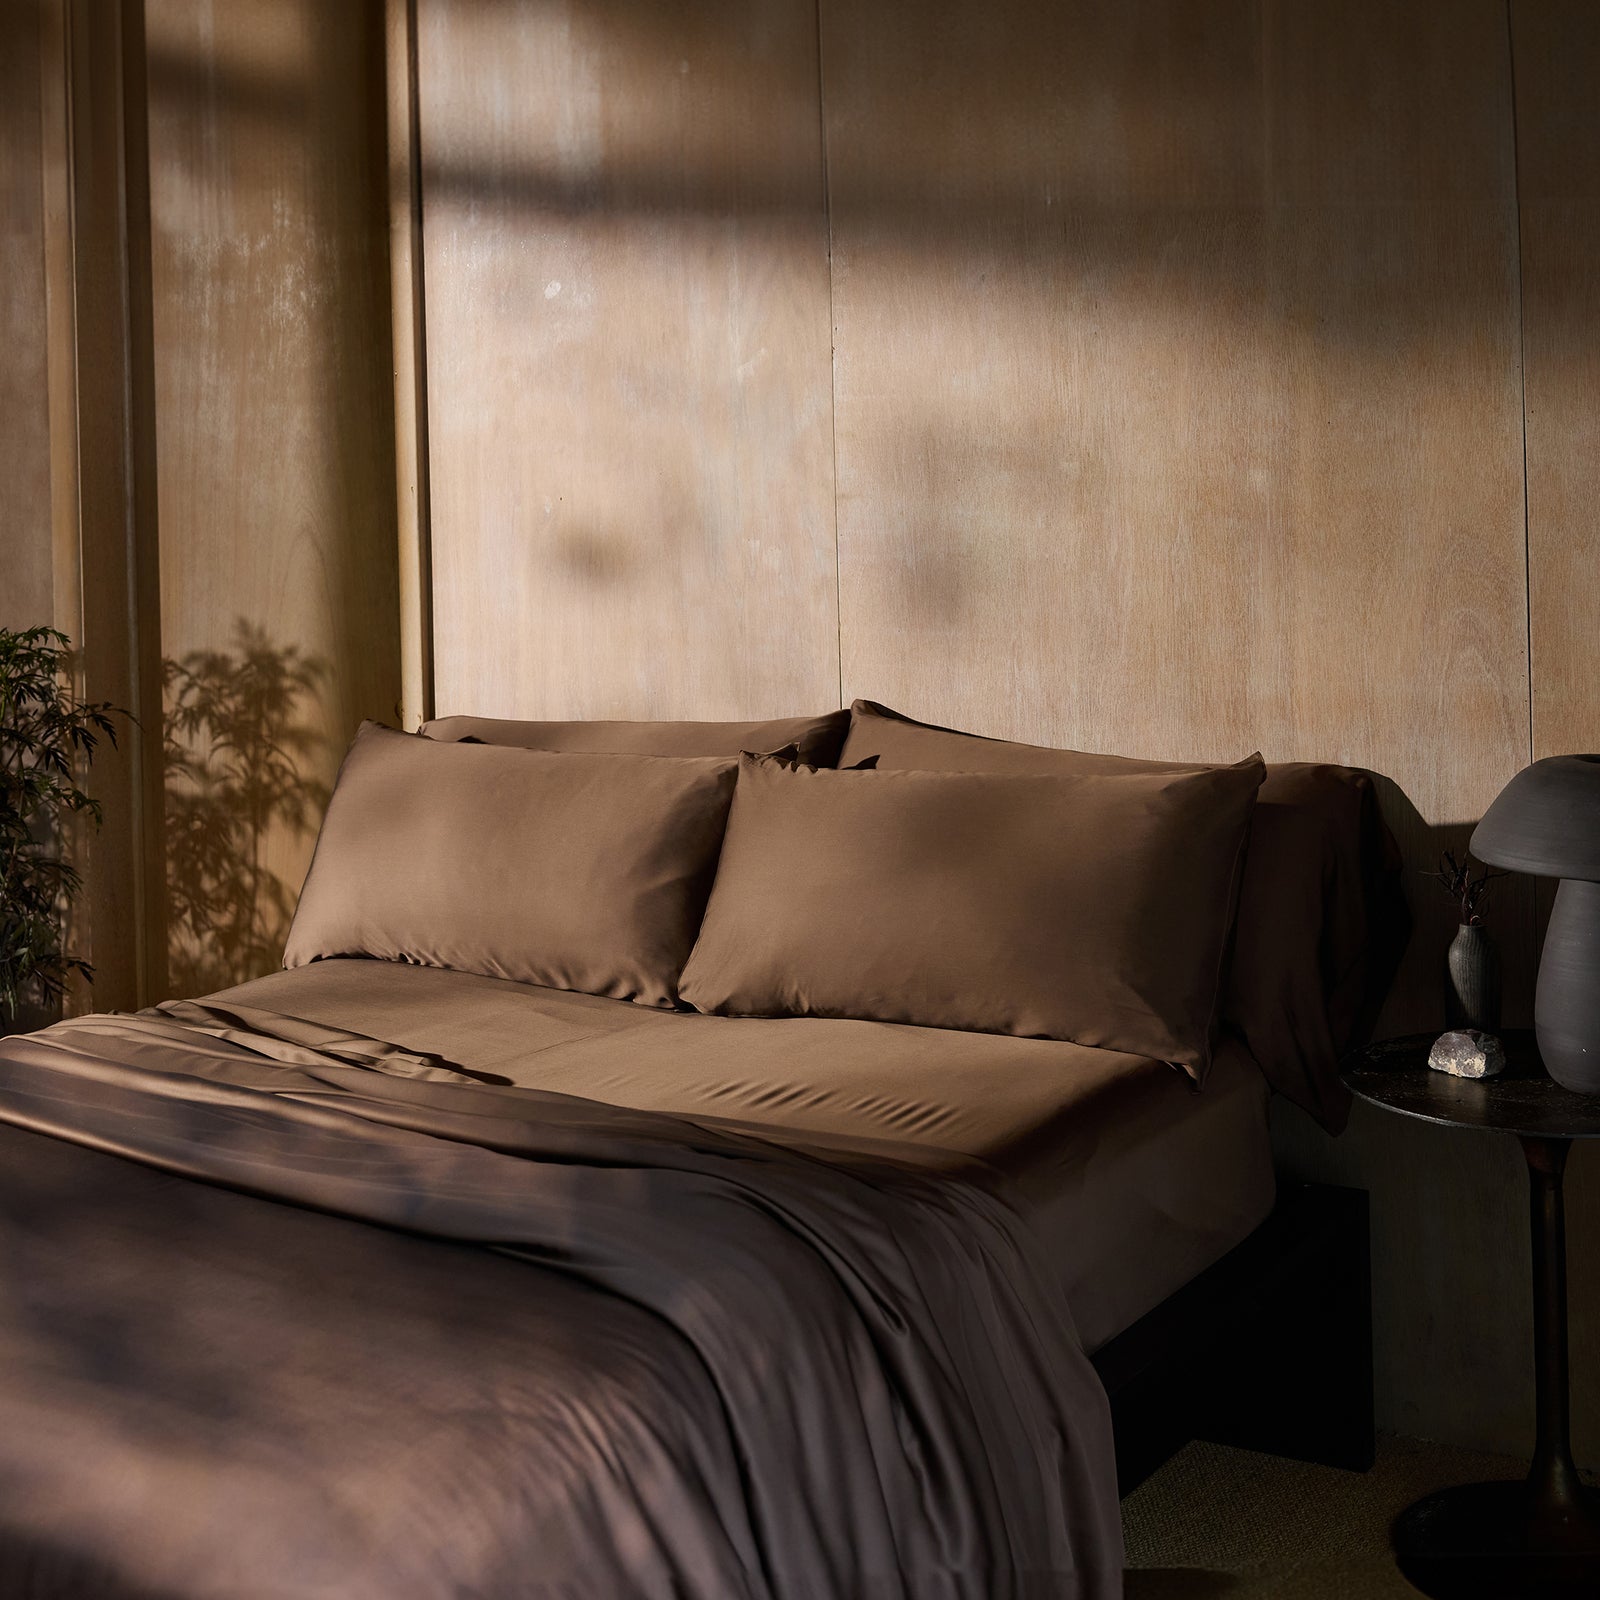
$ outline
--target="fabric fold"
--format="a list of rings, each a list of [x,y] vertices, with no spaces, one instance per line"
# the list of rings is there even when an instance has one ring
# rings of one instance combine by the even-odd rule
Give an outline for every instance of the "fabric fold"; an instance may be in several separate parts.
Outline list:
[[[71,1255],[41,1265],[25,1234],[40,1208],[0,1205],[1,1269],[15,1276],[0,1297],[0,1338],[9,1374],[0,1387],[0,1577],[8,1549],[82,1547],[138,1585],[171,1580],[159,1516],[130,1533],[105,1508],[130,1491],[95,1477],[132,1415],[149,1410],[136,1363],[92,1390],[62,1364],[74,1315],[118,1318],[127,1349],[200,1289],[170,1267],[187,1243],[164,1220],[175,1203],[212,1217],[244,1215],[262,1240],[307,1223],[299,1208],[518,1258],[531,1317],[581,1292],[582,1330],[554,1314],[538,1324],[545,1355],[532,1369],[479,1363],[469,1381],[497,1398],[455,1417],[448,1445],[494,1458],[519,1492],[472,1548],[515,1549],[537,1527],[538,1581],[470,1577],[482,1595],[742,1594],[824,1600],[1111,1596],[1120,1591],[1120,1538],[1108,1406],[1024,1224],[995,1192],[876,1153],[807,1154],[740,1131],[538,1091],[491,1087],[432,1055],[244,1007],[181,1003],[138,1015],[85,1018],[0,1044],[0,1124],[8,1124],[0,1196],[68,1157],[87,1162],[75,1199],[116,1190],[129,1239],[113,1289],[76,1284]],[[228,1506],[240,1483],[229,1453],[251,1446],[248,1400],[269,1377],[223,1340],[196,1355],[236,1386],[245,1436],[219,1445],[181,1404],[160,1411],[161,1438],[176,1445],[201,1573],[228,1570]],[[320,1455],[308,1449],[303,1470],[335,1506],[353,1454],[397,1503],[415,1490],[416,1459],[377,1469],[365,1435],[386,1430],[353,1362],[348,1387],[319,1400]],[[600,1352],[611,1338],[635,1360],[667,1364],[685,1353],[697,1377],[660,1394],[604,1385]],[[279,1529],[288,1570],[321,1540],[358,1568],[359,1545],[327,1511]],[[436,1549],[386,1551],[385,1595],[445,1593],[431,1564],[455,1557]],[[520,1412],[565,1414],[572,1396],[586,1395],[581,1443],[553,1448],[549,1427],[525,1437],[514,1423]],[[105,1442],[64,1462],[49,1439],[13,1425],[54,1398],[70,1437]],[[297,1288],[288,1277],[256,1307],[268,1343]],[[158,1452],[145,1468],[152,1513],[171,1492]],[[426,1260],[469,1286],[472,1251]],[[277,1594],[269,1581],[234,1578],[238,1595]],[[469,1379],[418,1367],[415,1387]],[[69,1508],[50,1490],[63,1473],[77,1485]],[[28,1319],[41,1294],[53,1297],[53,1319]],[[254,1424],[266,1440],[281,1424],[266,1408]],[[359,1252],[361,1234],[344,1229],[339,1248]],[[410,1587],[394,1571],[428,1573]]]

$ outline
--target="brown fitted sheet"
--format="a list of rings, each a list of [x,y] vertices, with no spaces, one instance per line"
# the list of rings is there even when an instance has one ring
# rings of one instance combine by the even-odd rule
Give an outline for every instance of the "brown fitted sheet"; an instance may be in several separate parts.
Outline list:
[[[1239,1046],[1222,1047],[1203,1093],[1165,1063],[1061,1042],[850,1020],[722,1018],[651,1010],[624,1002],[432,968],[340,958],[274,974],[212,997],[365,1034],[524,1086],[643,1110],[764,1125],[813,1144],[831,1139],[905,1141],[950,1154],[953,1166],[976,1156],[1009,1177],[1059,1271],[1086,1347],[1094,1350],[1227,1251],[1264,1218],[1274,1200],[1264,1078]]]

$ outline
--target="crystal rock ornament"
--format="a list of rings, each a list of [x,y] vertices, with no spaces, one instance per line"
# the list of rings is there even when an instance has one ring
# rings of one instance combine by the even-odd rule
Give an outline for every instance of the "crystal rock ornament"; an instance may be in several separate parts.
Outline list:
[[[1431,1069],[1463,1078],[1478,1079],[1496,1076],[1504,1070],[1506,1064],[1503,1049],[1498,1038],[1491,1034],[1473,1029],[1445,1032],[1433,1044],[1428,1058]]]

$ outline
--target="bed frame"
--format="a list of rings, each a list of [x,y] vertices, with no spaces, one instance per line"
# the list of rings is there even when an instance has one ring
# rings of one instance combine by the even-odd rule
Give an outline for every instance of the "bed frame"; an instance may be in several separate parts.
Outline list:
[[[1283,1183],[1274,1213],[1235,1249],[1100,1349],[1092,1359],[1110,1396],[1115,1428],[1120,1493],[1126,1495],[1190,1439],[1202,1439],[1358,1471],[1370,1469],[1374,1458],[1373,1375],[1367,1193],[1319,1184]]]

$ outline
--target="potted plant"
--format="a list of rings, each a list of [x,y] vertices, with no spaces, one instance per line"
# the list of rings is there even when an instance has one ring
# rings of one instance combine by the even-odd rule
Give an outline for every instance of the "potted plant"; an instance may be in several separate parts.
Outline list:
[[[1431,874],[1456,904],[1460,926],[1447,952],[1446,993],[1447,1026],[1453,1029],[1468,1028],[1492,1033],[1499,1027],[1501,996],[1499,953],[1484,924],[1488,909],[1490,884],[1506,874],[1481,867],[1475,875],[1469,856],[1458,861],[1453,851],[1444,851],[1437,871]]]
[[[99,826],[100,804],[77,785],[103,736],[116,743],[112,705],[77,702],[68,687],[69,640],[54,628],[37,627],[19,631],[0,629],[0,1033],[14,1030],[31,1005],[46,1011],[58,1005],[73,972],[93,981],[90,963],[66,949],[65,916],[81,885],[81,877],[64,852],[69,827],[74,818]]]

